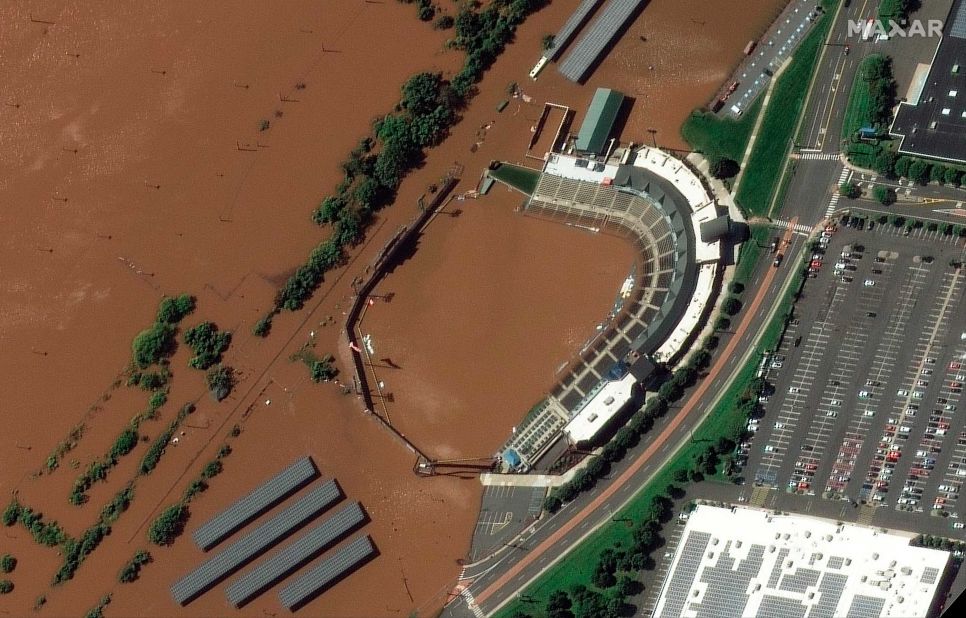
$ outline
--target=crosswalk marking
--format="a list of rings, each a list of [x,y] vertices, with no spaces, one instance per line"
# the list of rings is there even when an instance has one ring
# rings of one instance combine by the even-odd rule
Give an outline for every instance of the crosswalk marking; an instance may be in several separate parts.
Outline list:
[[[840,198],[840,195],[838,190],[838,186],[847,181],[851,175],[851,170],[844,166],[830,202],[825,214],[827,218],[834,212]]]
[[[838,153],[808,152],[799,152],[798,157],[803,160],[824,160],[828,161],[837,160],[841,157]]]
[[[791,226],[789,222],[782,219],[777,219],[774,223],[779,227],[783,227],[786,229],[792,227],[793,231],[806,234],[812,231],[812,227],[806,224],[801,224],[801,223]]]
[[[468,588],[463,588],[459,595],[463,597],[467,604],[467,606],[473,613],[476,618],[485,618],[485,614],[480,607],[476,604],[473,596],[470,592]]]

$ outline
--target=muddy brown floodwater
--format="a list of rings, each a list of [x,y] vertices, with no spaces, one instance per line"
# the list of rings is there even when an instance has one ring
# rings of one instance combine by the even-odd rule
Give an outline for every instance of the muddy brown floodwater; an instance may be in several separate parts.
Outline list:
[[[94,3],[21,0],[0,4],[0,73],[5,77],[0,112],[0,405],[0,494],[12,493],[76,537],[96,521],[99,510],[132,477],[148,445],[142,443],[90,491],[89,504],[74,508],[66,500],[78,472],[107,451],[124,424],[145,407],[146,395],[120,385],[134,335],[149,324],[161,295],[190,292],[199,300],[187,326],[208,318],[236,334],[225,361],[237,369],[241,382],[228,400],[218,405],[205,396],[201,373],[187,368],[187,351],[177,351],[169,404],[140,430],[152,440],[185,402],[198,399],[198,409],[150,477],[138,478],[133,504],[67,585],[49,585],[59,565],[58,550],[38,547],[21,527],[4,529],[0,550],[20,559],[2,609],[24,615],[44,596],[38,616],[77,616],[112,592],[108,616],[229,615],[222,584],[183,609],[170,600],[169,585],[204,558],[185,535],[169,548],[150,548],[154,557],[135,584],[117,584],[117,571],[146,542],[146,524],[177,497],[238,423],[242,430],[220,476],[192,504],[188,532],[298,455],[309,454],[372,516],[366,527],[381,555],[301,610],[301,615],[362,616],[428,615],[445,601],[469,547],[481,491],[476,479],[416,478],[411,456],[333,384],[315,385],[290,355],[311,339],[319,353],[336,353],[344,378],[350,370],[339,328],[352,295],[348,281],[360,274],[397,228],[417,214],[416,199],[456,161],[467,169],[459,191],[469,189],[490,159],[520,160],[545,99],[583,109],[593,92],[562,81],[551,66],[535,84],[525,78],[539,54],[539,38],[562,25],[573,3],[556,1],[528,21],[486,78],[449,139],[403,184],[397,203],[384,211],[347,266],[331,274],[304,311],[279,316],[268,340],[249,336],[251,326],[269,307],[276,289],[326,233],[311,224],[310,211],[340,179],[338,163],[364,134],[374,117],[391,109],[407,76],[425,69],[452,75],[462,58],[444,48],[445,35],[416,20],[412,5],[358,0],[292,1],[282,5],[244,0],[197,3]],[[387,280],[398,296],[367,324],[412,381],[386,378],[401,400],[423,396],[436,402],[411,416],[435,453],[490,454],[533,400],[552,385],[554,369],[593,333],[631,262],[629,245],[514,214],[519,197],[498,193],[465,205],[462,217],[433,222],[417,255]],[[671,144],[691,107],[705,102],[739,59],[743,45],[765,27],[777,0],[750,0],[739,17],[728,2],[654,0],[589,82],[622,89],[637,99],[623,138],[643,142],[642,128],[656,127],[660,143]],[[86,432],[55,472],[39,474],[49,452],[80,422]],[[283,611],[272,589],[239,613],[247,616]],[[531,105],[515,99],[501,115],[494,111],[512,80],[534,97]],[[464,423],[436,415],[453,401],[453,413],[480,423],[472,436]],[[447,319],[447,337],[428,347],[435,320]],[[641,48],[633,40],[640,24],[650,33]]]

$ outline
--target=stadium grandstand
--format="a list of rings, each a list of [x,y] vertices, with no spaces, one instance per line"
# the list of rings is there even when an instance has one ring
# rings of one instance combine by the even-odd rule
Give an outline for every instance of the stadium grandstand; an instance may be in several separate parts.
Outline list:
[[[640,250],[641,267],[604,328],[586,344],[546,399],[533,408],[504,447],[502,459],[517,471],[526,470],[564,433],[572,444],[589,443],[642,396],[658,364],[670,365],[680,358],[706,323],[720,279],[720,261],[725,233],[737,231],[738,226],[721,217],[716,202],[695,173],[680,160],[656,148],[642,147],[628,155],[621,164],[552,153],[525,208],[528,214],[593,231],[626,236]]]

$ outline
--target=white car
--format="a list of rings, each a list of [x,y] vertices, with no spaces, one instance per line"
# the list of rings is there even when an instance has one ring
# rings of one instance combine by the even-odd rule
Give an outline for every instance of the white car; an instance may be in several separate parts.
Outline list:
[[[912,393],[913,398],[919,399],[923,399],[924,395],[924,391],[916,391]]]
[[[858,393],[858,397],[863,399],[866,398],[870,397],[871,393],[869,391],[865,390],[860,390]]]
[[[791,394],[798,394],[800,391],[801,390],[797,387],[789,387],[789,388],[788,392]]]
[[[875,281],[870,279],[868,279],[864,281],[864,286],[869,287],[871,287],[875,285]]]
[[[833,406],[840,406],[842,402],[840,401],[842,400],[834,399],[830,401],[830,405]]]
[[[826,414],[827,417],[837,417],[837,412],[835,411],[828,411]]]
[[[844,269],[846,264],[843,262],[837,262],[834,266],[835,271],[836,270],[842,270]]]
[[[785,427],[784,423],[780,422],[776,422],[774,425],[774,428],[777,429],[782,429]]]
[[[965,524],[961,522],[955,522],[952,527],[955,529],[963,529],[966,525],[966,524]]]
[[[766,445],[764,448],[764,452],[769,452],[767,453],[774,452],[775,448],[771,445]]]
[[[909,391],[907,390],[901,389],[897,391],[897,396],[900,397],[905,397],[909,395]]]

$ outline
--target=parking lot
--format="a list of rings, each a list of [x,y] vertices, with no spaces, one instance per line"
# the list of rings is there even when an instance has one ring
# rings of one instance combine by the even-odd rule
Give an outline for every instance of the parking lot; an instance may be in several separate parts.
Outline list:
[[[966,478],[966,438],[962,392],[966,367],[966,311],[963,304],[966,274],[949,264],[964,259],[962,240],[921,229],[906,234],[900,227],[876,225],[873,230],[842,227],[827,233],[827,247],[815,250],[813,267],[780,348],[764,360],[765,376],[774,389],[763,403],[764,417],[749,426],[755,433],[748,448],[747,477],[759,485],[779,487],[789,492],[954,517],[951,525],[959,527],[959,491]]]

